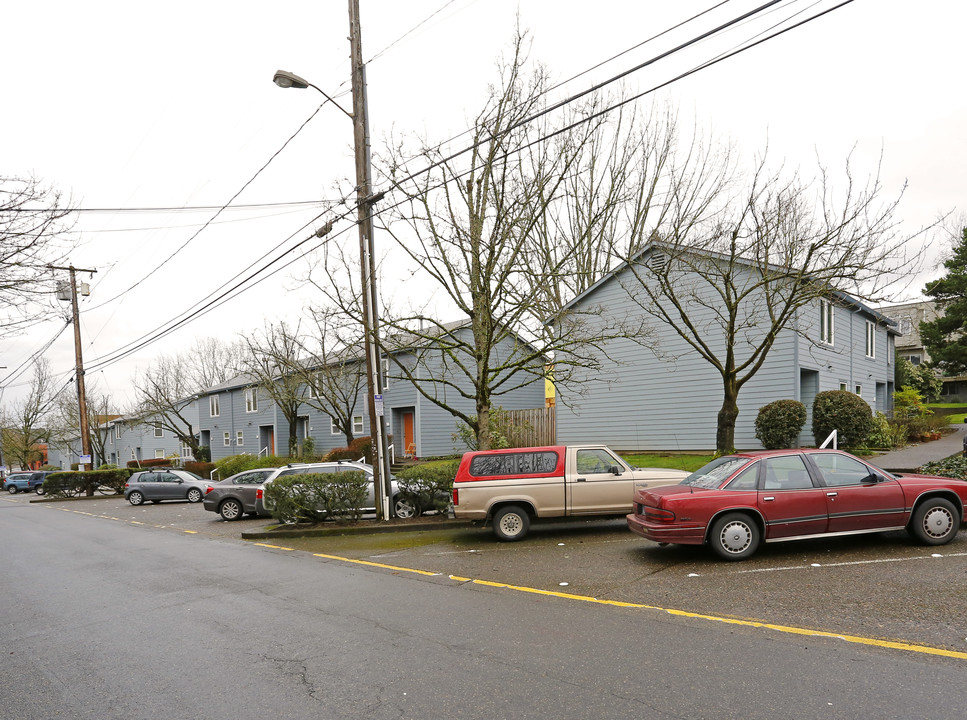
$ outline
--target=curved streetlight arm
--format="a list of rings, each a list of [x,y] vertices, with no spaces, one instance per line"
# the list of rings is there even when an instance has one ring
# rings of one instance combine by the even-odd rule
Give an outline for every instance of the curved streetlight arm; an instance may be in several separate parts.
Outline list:
[[[315,89],[334,105],[351,119],[353,119],[353,115],[341,106],[330,96],[319,87],[288,71],[277,70],[273,78],[273,82],[278,86],[284,88],[289,88],[304,89],[310,87]]]

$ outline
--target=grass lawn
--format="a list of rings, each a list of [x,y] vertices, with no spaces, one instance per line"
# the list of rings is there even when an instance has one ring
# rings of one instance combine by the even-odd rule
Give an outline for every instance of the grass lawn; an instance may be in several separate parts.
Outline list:
[[[967,404],[963,403],[930,403],[926,406],[937,414],[942,414],[949,418],[950,424],[962,424],[967,421]]]
[[[621,456],[633,467],[650,467],[678,469],[692,472],[702,467],[713,459],[713,455],[667,454],[629,454]]]

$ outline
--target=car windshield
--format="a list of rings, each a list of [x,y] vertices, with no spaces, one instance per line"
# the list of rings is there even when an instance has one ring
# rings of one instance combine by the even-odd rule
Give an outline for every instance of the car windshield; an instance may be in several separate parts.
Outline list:
[[[712,461],[693,473],[683,480],[680,484],[709,489],[717,488],[729,477],[735,472],[751,460],[747,457],[723,456]]]

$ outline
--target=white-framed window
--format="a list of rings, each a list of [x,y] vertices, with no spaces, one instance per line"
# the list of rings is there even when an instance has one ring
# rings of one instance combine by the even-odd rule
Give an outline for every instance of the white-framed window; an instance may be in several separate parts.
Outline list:
[[[315,399],[321,396],[317,390],[317,388],[322,386],[321,377],[321,373],[318,373],[310,378],[309,387],[309,394],[310,398]]]
[[[921,355],[917,354],[910,354],[907,359],[910,363],[915,366],[919,366],[922,361]]]
[[[212,395],[209,397],[210,405],[210,417],[217,417],[220,415],[219,400],[218,395]]]
[[[855,387],[855,394],[858,396],[862,397],[862,385],[857,384]]]
[[[224,432],[224,446],[226,447],[230,447],[231,445],[231,436],[229,432]]]
[[[887,336],[887,366],[891,365],[893,362],[895,351],[895,339],[893,335],[888,333]]]
[[[363,417],[362,415],[358,415],[353,417],[353,435],[360,435],[364,432]]]
[[[135,450],[132,448],[130,452],[131,454],[131,460],[136,460],[137,458]]]
[[[842,391],[846,391],[847,389],[847,383],[845,382],[841,382],[839,388]]]
[[[114,426],[114,438],[117,440],[121,439],[122,429],[122,424],[117,422]]]
[[[337,435],[341,434],[341,429],[340,429],[336,418],[331,418],[331,435]]]
[[[866,357],[871,358],[875,358],[875,351],[876,329],[875,324],[871,321],[866,321]]]
[[[243,431],[239,430],[236,434],[236,446],[244,446],[244,440]]]
[[[184,458],[192,457],[192,451],[190,446],[186,443],[182,443],[180,449],[181,457]]]
[[[834,345],[835,335],[833,305],[831,301],[824,299],[820,299],[820,342],[830,346]]]
[[[381,367],[383,379],[383,389],[384,391],[389,388],[389,376],[390,362],[388,358],[381,358]]]
[[[257,412],[258,408],[257,392],[257,388],[249,388],[245,390],[245,409],[246,413],[250,413]]]
[[[162,459],[165,457],[165,453],[164,449],[155,449],[155,458],[158,459]]]
[[[159,438],[164,436],[163,427],[162,423],[158,422],[153,424],[153,437]]]

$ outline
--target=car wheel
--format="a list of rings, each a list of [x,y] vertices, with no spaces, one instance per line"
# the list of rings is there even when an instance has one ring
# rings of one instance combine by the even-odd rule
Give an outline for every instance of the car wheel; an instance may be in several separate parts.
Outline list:
[[[129,494],[128,499],[129,503],[136,506],[144,503],[144,497],[142,493],[138,491],[134,491]]]
[[[527,513],[521,506],[510,505],[502,508],[493,516],[493,530],[498,539],[505,541],[516,541],[525,537],[528,533],[530,520]]]
[[[41,496],[45,494],[45,492],[42,484],[38,484],[35,488],[35,492],[36,494]]]
[[[230,498],[223,501],[219,507],[219,513],[224,520],[229,521],[239,520],[244,514],[242,504],[237,500],[233,498]]]
[[[203,497],[201,490],[197,488],[190,488],[187,493],[187,500],[191,503],[196,503],[201,501]]]
[[[731,561],[743,560],[751,556],[758,548],[760,541],[760,535],[759,528],[749,515],[741,513],[731,513],[721,517],[713,524],[709,538],[712,549],[720,558]]]
[[[397,496],[395,499],[394,510],[397,518],[404,519],[417,518],[421,513],[421,508],[416,503],[408,502]]]
[[[959,529],[960,519],[956,507],[949,501],[942,498],[929,498],[920,504],[914,512],[911,519],[909,529],[914,538],[927,545],[938,545],[945,544],[951,541]]]
[[[8,489],[9,494],[13,495],[17,493],[18,489],[16,485],[10,484],[9,484],[7,489]]]

